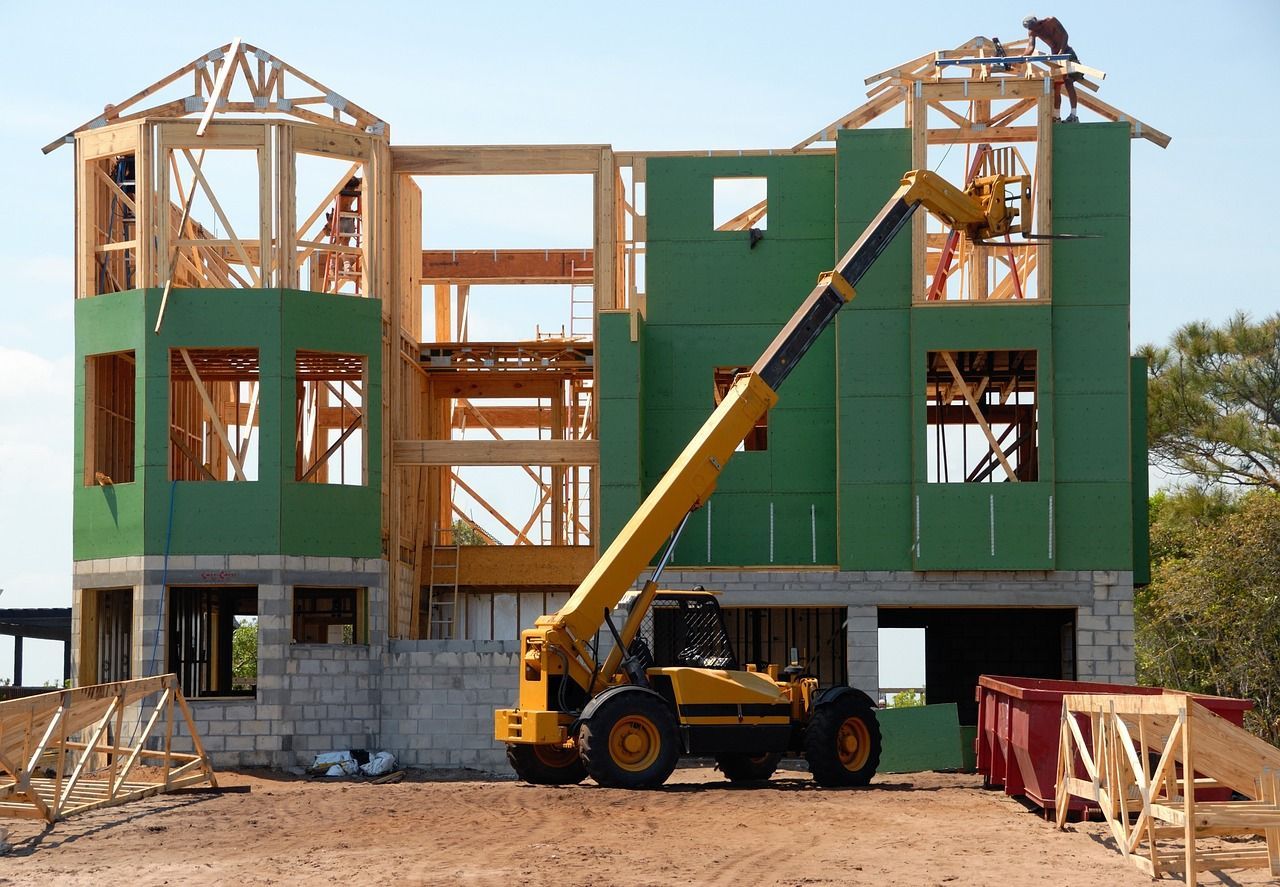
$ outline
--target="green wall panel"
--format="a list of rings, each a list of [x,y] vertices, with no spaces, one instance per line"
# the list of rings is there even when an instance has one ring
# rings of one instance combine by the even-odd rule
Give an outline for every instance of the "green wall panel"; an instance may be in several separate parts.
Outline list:
[[[1110,216],[1127,219],[1130,213],[1130,164],[1131,152],[1130,125],[1126,123],[1098,123],[1054,128],[1054,221],[1060,218]]]
[[[1050,534],[1053,483],[1024,483],[926,484],[916,486],[919,503],[919,548],[915,560],[916,569],[924,570],[972,570],[1053,569]]]
[[[714,179],[721,177],[762,177],[767,179],[768,215],[764,241],[756,246],[758,251],[772,241],[816,238],[825,240],[830,255],[832,208],[834,200],[834,159],[832,155],[805,155],[775,156],[651,158],[647,164],[646,205],[648,246],[667,240],[696,241],[725,244],[746,249],[748,232],[717,232],[713,225]]]
[[[837,253],[842,256],[877,215],[899,186],[903,174],[911,166],[910,133],[904,129],[875,129],[871,130],[842,130],[837,134],[836,165],[837,187]],[[882,308],[908,308],[911,301],[910,272],[910,231],[902,231],[858,284],[857,296],[845,312]]]
[[[281,290],[175,290],[171,295],[160,334],[153,334],[162,292],[154,288],[77,301],[77,447],[73,526],[73,557],[81,559],[140,554],[212,554],[237,553],[377,556],[380,552],[381,426],[381,315],[378,301]],[[250,347],[258,349],[261,397],[256,442],[258,479],[246,482],[172,482],[168,480],[169,350],[179,347]],[[368,483],[363,487],[293,483],[294,363],[297,348],[365,354],[370,372],[364,398],[372,406],[364,434]],[[109,493],[79,485],[83,470],[84,355],[134,347],[138,353],[137,440],[138,455],[137,481]]]
[[[1129,443],[1130,398],[1126,392],[1120,394],[1058,395],[1055,401],[1055,427],[1057,431],[1055,458],[1056,479],[1061,482],[1105,482],[1128,483],[1131,469],[1131,449]]]
[[[1053,307],[1054,390],[1059,394],[1082,394],[1127,393],[1129,389],[1129,315],[1125,305],[1099,307]]]
[[[838,392],[840,398],[859,396],[905,396],[911,393],[910,351],[909,347],[910,311],[903,309],[883,310],[862,308],[856,300],[837,316],[836,327],[839,359]]]
[[[1091,239],[1063,242],[1055,247],[1052,302],[1056,308],[1084,305],[1113,305],[1128,306],[1130,282],[1129,247],[1130,233],[1128,220],[1103,217],[1058,219],[1055,215],[1055,232],[1089,234]]]
[[[882,735],[883,751],[878,769],[879,773],[905,773],[935,770],[954,770],[963,767],[964,758],[958,712],[956,703],[897,708],[888,708],[877,711],[877,716]]]
[[[913,519],[911,486],[907,484],[841,484],[839,489],[840,525],[839,561],[842,570],[912,570]]]
[[[956,303],[915,307],[910,311],[914,372],[921,373],[924,367],[924,352],[939,350],[1033,349],[1046,353],[1052,342],[1051,329],[1051,310],[1049,306],[1027,302],[1022,304],[978,304]],[[923,393],[923,380],[918,388]]]
[[[651,489],[715,408],[714,370],[718,366],[751,366],[833,262],[834,157],[816,155],[795,157],[706,158],[660,158],[649,162],[646,200],[648,217],[647,316],[643,336],[641,458],[644,491]],[[780,404],[770,412],[767,450],[739,453],[725,466],[712,501],[712,563],[719,565],[767,564],[770,504],[774,506],[774,563],[811,564],[815,542],[809,508],[830,512],[817,542],[826,563],[835,560],[835,334],[829,331],[818,340],[779,392]],[[769,223],[763,239],[751,250],[745,232],[714,232],[711,227],[713,179],[738,174],[768,178]],[[704,513],[692,517],[676,555],[677,564],[707,564],[707,530]]]
[[[1131,486],[1127,483],[1059,483],[1055,490],[1055,540],[1057,569],[1070,570],[1130,570],[1133,566],[1131,513],[1133,504]]]
[[[1148,496],[1147,393],[1147,360],[1135,356],[1131,361],[1131,485],[1132,493],[1133,567],[1135,584],[1144,585],[1150,582],[1150,550]]]
[[[912,406],[910,396],[890,397],[842,397],[839,401],[842,431],[840,443],[841,483],[909,483],[911,479],[911,447],[908,442],[911,436]]]
[[[142,551],[143,529],[143,504],[147,478],[142,468],[144,437],[141,431],[147,418],[144,375],[146,360],[143,301],[141,292],[135,290],[75,301],[74,309],[75,329],[75,388],[73,462],[71,474],[73,513],[73,558],[78,559],[127,556]],[[86,486],[84,482],[84,457],[86,356],[132,350],[135,361],[135,403],[134,482],[105,486]]]

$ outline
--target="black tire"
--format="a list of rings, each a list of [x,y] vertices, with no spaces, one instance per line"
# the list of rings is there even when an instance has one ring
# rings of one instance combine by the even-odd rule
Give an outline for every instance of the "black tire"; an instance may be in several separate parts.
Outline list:
[[[867,786],[874,775],[880,761],[882,742],[881,733],[873,706],[854,694],[845,694],[819,706],[814,712],[805,735],[805,754],[813,780],[823,787]]]
[[[716,755],[717,768],[733,783],[767,782],[776,770],[782,757],[781,753],[768,752],[758,755],[752,755],[741,753]]]
[[[543,746],[524,744],[508,744],[507,749],[507,759],[520,780],[537,785],[572,785],[580,782],[587,776],[587,770],[576,750],[568,750],[553,746]]]
[[[660,698],[643,691],[624,691],[612,695],[605,699],[591,716],[578,727],[578,748],[588,773],[600,786],[633,789],[652,788],[662,785],[673,771],[681,751],[677,725],[671,710]]]

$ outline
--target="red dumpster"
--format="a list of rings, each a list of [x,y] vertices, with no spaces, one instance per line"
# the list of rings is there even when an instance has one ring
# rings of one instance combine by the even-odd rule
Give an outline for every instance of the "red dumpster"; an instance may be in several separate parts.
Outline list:
[[[1071,694],[1111,694],[1158,695],[1166,692],[1163,688],[1099,683],[982,675],[976,690],[979,722],[976,743],[977,767],[988,787],[1002,787],[1009,796],[1024,796],[1046,810],[1051,809],[1055,800],[1059,734],[1063,695]],[[1252,701],[1212,696],[1194,695],[1194,700],[1237,726],[1242,726],[1244,713],[1253,707]],[[1231,796],[1228,788],[1197,789],[1197,800],[1227,800]],[[1071,810],[1082,811],[1087,804],[1081,799],[1072,797]],[[1080,724],[1086,740],[1090,738],[1089,724],[1082,720]]]

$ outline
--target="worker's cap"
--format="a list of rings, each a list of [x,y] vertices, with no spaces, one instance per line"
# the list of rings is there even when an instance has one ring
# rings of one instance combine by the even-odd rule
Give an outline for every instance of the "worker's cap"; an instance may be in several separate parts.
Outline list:
[[[1028,16],[1023,19],[1022,24],[1024,28],[1030,28],[1037,24],[1038,20],[1035,16]]]

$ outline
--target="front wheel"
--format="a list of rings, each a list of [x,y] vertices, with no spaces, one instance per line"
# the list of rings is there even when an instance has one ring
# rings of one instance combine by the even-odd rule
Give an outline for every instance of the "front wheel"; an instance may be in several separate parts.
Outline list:
[[[587,771],[576,749],[565,749],[557,746],[520,744],[508,744],[507,749],[508,762],[521,780],[536,785],[571,785],[579,783],[586,777]]]
[[[730,754],[726,753],[715,756],[718,768],[731,782],[739,783],[768,781],[776,770],[782,757],[781,753],[765,753],[754,755],[738,753]]]
[[[641,691],[623,691],[604,699],[589,719],[579,726],[578,747],[587,771],[600,786],[623,788],[652,788],[663,784],[674,769],[680,753],[679,732],[670,708],[660,698]]]
[[[866,786],[875,774],[881,755],[881,733],[874,710],[870,704],[854,694],[847,693],[819,706],[813,714],[805,735],[805,756],[814,780],[823,787]]]

